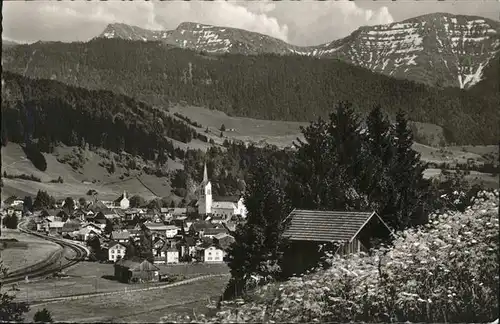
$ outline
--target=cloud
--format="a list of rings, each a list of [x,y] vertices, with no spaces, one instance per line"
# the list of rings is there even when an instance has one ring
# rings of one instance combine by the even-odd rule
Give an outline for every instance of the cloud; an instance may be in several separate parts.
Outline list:
[[[297,45],[315,45],[328,42],[348,35],[361,26],[391,23],[422,14],[433,12],[445,12],[483,16],[498,20],[499,1],[491,1],[472,3],[467,1],[439,2],[432,3],[419,1],[407,2],[396,1],[383,3],[371,1],[282,1],[278,2],[262,1],[166,1],[162,2],[150,1],[74,1],[3,1],[3,37],[16,41],[58,40],[63,41],[85,41],[100,34],[109,23],[119,22],[150,29],[174,29],[182,22],[188,21],[246,29],[275,37]]]
[[[314,2],[307,2],[307,6],[300,2],[281,2],[277,4],[273,13],[279,21],[290,26],[290,31],[289,38],[292,43],[299,45],[315,45],[328,42],[348,35],[361,26],[370,25],[384,24],[393,22],[394,20],[387,7],[383,6],[374,10],[362,8],[354,1],[318,1]]]
[[[188,21],[232,27],[245,29],[269,35],[287,41],[288,28],[286,24],[280,24],[275,17],[271,17],[267,13],[273,10],[273,4],[260,5],[260,11],[253,11],[236,3],[223,1],[205,2],[154,2],[150,1],[118,2],[55,2],[35,1],[31,2],[17,1],[4,2],[3,15],[4,36],[19,41],[55,40],[64,41],[84,41],[96,36],[110,23],[119,22],[133,25],[149,29],[175,29],[181,22]]]

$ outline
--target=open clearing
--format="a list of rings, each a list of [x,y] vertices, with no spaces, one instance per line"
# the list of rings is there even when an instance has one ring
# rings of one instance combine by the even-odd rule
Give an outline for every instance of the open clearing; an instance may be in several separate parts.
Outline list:
[[[60,246],[54,243],[32,236],[22,233],[17,230],[4,228],[2,231],[2,239],[17,239],[21,244],[17,246],[8,247],[5,249],[0,251],[4,267],[7,267],[9,272],[33,265],[47,258],[52,254],[62,249]]]
[[[46,308],[52,312],[54,321],[75,322],[127,322],[131,321],[152,322],[158,322],[166,312],[171,312],[170,304],[180,308],[182,303],[191,303],[185,306],[198,313],[205,311],[205,307],[210,297],[214,298],[222,293],[228,278],[209,278],[179,286],[148,291],[134,292],[125,292],[121,294],[106,296],[99,296],[77,300],[69,300],[37,306],[33,305],[25,319],[31,319],[36,311],[42,308]],[[204,303],[192,303],[201,300],[208,300]],[[138,287],[135,285],[127,285],[130,289]]]
[[[76,294],[95,293],[117,291],[124,291],[127,289],[132,289],[149,287],[155,285],[165,285],[165,282],[145,284],[127,284],[116,281],[111,277],[114,275],[114,265],[95,262],[82,262],[62,272],[69,276],[65,278],[53,278],[33,281],[28,283],[20,282],[18,287],[20,290],[16,293],[17,300],[27,301],[31,301],[57,297],[72,296]],[[207,275],[216,274],[229,274],[229,268],[225,263],[215,264],[210,264],[198,263],[200,264],[158,265],[161,275],[182,275],[186,279]]]
[[[102,160],[96,153],[89,151],[85,152],[87,160],[82,170],[76,171],[69,165],[58,162],[55,155],[44,153],[47,163],[47,170],[43,172],[34,167],[31,161],[27,160],[21,146],[10,142],[7,146],[1,148],[2,158],[2,171],[10,175],[26,174],[40,178],[41,182],[18,179],[3,179],[2,197],[5,199],[10,196],[23,197],[27,195],[36,196],[38,190],[44,190],[57,199],[63,199],[69,196],[74,197],[85,197],[87,191],[93,189],[97,191],[100,199],[111,200],[118,198],[125,190],[131,195],[142,195],[146,200],[158,197],[171,196],[171,190],[169,179],[164,177],[160,178],[151,175],[135,173],[124,179],[118,177],[126,171],[118,168],[114,175],[110,175],[106,170],[97,164]],[[50,181],[58,178],[60,175],[64,183],[51,183]],[[62,154],[69,148],[58,146],[57,150]],[[178,163],[170,162],[172,168],[179,168]]]

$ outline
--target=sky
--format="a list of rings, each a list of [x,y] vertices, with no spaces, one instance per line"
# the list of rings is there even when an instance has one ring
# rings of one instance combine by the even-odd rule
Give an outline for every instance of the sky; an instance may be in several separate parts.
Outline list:
[[[473,15],[500,20],[500,0],[449,0],[445,1],[425,0],[374,1],[370,0],[350,1],[282,1],[278,2],[262,1],[166,1],[162,2],[150,1],[56,1],[37,1],[12,0],[3,2],[2,39],[19,42],[50,41],[86,41],[100,34],[109,23],[118,22],[138,26],[143,28],[168,30],[174,29],[182,22],[188,21],[228,27],[240,28],[276,37],[292,44],[305,46],[322,44],[347,36],[361,26],[383,24],[399,21],[428,13],[440,12]]]

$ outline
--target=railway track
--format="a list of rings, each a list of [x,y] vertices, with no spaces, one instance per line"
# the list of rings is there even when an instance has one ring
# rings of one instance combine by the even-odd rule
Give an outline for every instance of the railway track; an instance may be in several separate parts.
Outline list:
[[[31,235],[53,242],[61,246],[63,249],[51,255],[48,259],[26,268],[20,269],[9,273],[0,280],[0,286],[13,283],[24,280],[27,276],[28,279],[46,276],[72,266],[79,262],[84,260],[88,253],[85,248],[68,240],[51,237],[34,232],[23,228],[20,223],[18,227],[19,231]],[[76,254],[75,258],[70,259],[63,256],[65,247],[73,250]]]

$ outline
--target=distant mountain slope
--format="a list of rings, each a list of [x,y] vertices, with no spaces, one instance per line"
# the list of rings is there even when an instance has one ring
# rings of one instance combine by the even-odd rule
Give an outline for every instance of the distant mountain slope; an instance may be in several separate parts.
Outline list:
[[[99,37],[147,41],[161,41],[178,47],[218,54],[226,53],[250,55],[269,53],[285,55],[295,54],[325,58],[335,58],[391,76],[421,82],[432,85],[468,88],[480,81],[485,67],[500,50],[500,22],[475,16],[455,15],[444,13],[434,13],[405,20],[400,22],[383,25],[361,27],[345,38],[316,46],[302,47],[288,44],[272,37],[240,29],[207,25],[189,22],[182,23],[173,31],[152,31],[122,24],[110,24]]]
[[[57,81],[29,79],[20,75],[3,71],[2,76],[2,104],[1,108],[2,118],[2,143],[10,142],[23,143],[37,138],[40,150],[49,152],[60,142],[70,146],[84,146],[100,147],[117,152],[123,151],[154,160],[157,152],[163,152],[165,159],[169,154],[173,159],[179,152],[174,148],[171,138],[182,142],[189,142],[198,134],[184,123],[153,107],[129,97],[102,90],[91,90],[69,86]]]
[[[315,58],[299,56],[280,56],[268,54],[256,56],[234,55],[211,56],[176,48],[165,47],[162,43],[129,41],[118,39],[96,39],[86,43],[40,43],[28,45],[20,45],[4,51],[4,69],[31,77],[54,79],[76,86],[92,89],[104,89],[138,98],[152,104],[163,105],[173,102],[185,101],[190,104],[216,109],[232,115],[275,120],[306,121],[327,115],[338,100],[349,100],[362,113],[368,111],[374,104],[380,104],[388,113],[393,114],[400,108],[407,111],[411,120],[443,126],[449,142],[478,144],[482,143],[491,144],[497,142],[499,113],[496,91],[478,88],[479,95],[455,88],[438,89],[409,81],[392,78],[336,60],[322,60]]]

